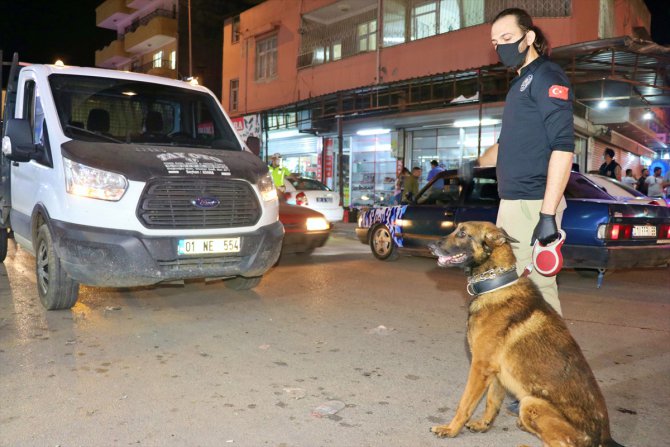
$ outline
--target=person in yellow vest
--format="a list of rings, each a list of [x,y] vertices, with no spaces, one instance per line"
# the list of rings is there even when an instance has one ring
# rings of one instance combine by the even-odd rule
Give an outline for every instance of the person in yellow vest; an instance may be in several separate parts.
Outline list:
[[[283,192],[285,189],[284,181],[286,177],[292,176],[288,168],[281,166],[281,155],[278,153],[276,153],[271,156],[271,164],[268,166],[270,174],[276,187]]]

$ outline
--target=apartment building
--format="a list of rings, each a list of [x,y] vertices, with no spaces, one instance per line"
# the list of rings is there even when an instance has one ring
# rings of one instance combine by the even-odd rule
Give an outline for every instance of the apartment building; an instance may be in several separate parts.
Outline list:
[[[131,71],[179,79],[193,77],[220,97],[221,92],[222,35],[223,19],[238,5],[218,0],[105,0],[96,9],[96,26],[116,31],[117,38],[95,53],[95,65],[99,67]]]
[[[433,158],[449,169],[465,159],[475,157],[497,140],[507,86],[514,75],[500,66],[490,40],[490,20],[505,7],[516,6],[527,9],[551,42],[553,59],[565,67],[575,90],[576,161],[583,170],[598,169],[605,146],[614,148],[622,165],[638,171],[655,157],[668,130],[661,107],[670,106],[670,91],[663,76],[654,76],[659,67],[668,67],[667,51],[649,41],[650,15],[642,0],[617,1],[607,0],[344,0],[268,0],[224,22],[223,102],[243,136],[254,134],[261,137],[265,154],[281,153],[290,170],[322,180],[345,195],[345,205],[362,206],[388,202],[396,175],[402,165],[427,167]]]
[[[114,30],[117,34],[117,38],[95,53],[95,65],[99,67],[145,73],[177,79],[177,41],[178,35],[177,0],[105,0],[96,9],[96,22],[98,27]]]

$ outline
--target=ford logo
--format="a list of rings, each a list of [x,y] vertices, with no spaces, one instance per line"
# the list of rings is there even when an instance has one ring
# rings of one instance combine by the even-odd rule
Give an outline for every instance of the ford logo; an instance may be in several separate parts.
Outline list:
[[[220,200],[210,197],[198,197],[191,201],[192,205],[193,205],[198,208],[213,208],[219,205],[220,204]]]

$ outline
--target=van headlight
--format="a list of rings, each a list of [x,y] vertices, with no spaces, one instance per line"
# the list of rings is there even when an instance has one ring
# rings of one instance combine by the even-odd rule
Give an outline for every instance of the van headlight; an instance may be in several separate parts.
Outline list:
[[[278,199],[277,190],[271,177],[269,173],[268,173],[261,177],[258,183],[258,187],[261,194],[262,199],[265,201],[270,201]]]
[[[127,180],[123,175],[90,167],[73,161],[63,157],[65,175],[66,191],[69,193],[77,196],[110,201],[117,201],[122,198],[128,186]]]

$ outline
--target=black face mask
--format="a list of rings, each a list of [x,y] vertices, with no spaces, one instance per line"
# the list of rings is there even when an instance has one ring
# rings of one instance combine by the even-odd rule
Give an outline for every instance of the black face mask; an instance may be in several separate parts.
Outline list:
[[[497,44],[496,51],[500,60],[504,65],[510,68],[517,68],[521,66],[525,60],[529,47],[528,47],[522,52],[518,52],[518,47],[521,41],[525,38],[525,33],[519,40],[513,43],[505,44]]]

